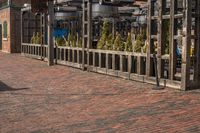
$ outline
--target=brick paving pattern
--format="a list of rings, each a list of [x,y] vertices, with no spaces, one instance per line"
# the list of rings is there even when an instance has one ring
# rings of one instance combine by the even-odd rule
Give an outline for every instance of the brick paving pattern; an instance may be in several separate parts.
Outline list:
[[[9,54],[0,53],[0,133],[119,133],[186,133],[200,133],[200,90],[184,92],[168,88],[161,91],[152,90],[152,85],[130,81],[108,76],[92,73],[85,72],[80,70],[62,66],[58,66],[48,67],[45,62],[40,61],[23,57],[18,54],[9,55]]]

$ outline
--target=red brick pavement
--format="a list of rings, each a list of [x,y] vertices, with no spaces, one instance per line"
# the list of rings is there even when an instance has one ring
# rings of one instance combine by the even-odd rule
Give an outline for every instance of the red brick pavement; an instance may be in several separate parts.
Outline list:
[[[200,90],[196,90],[187,92],[183,92],[172,89],[167,89],[160,91],[151,90],[151,85],[116,78],[98,74],[85,72],[75,69],[63,66],[58,66],[48,67],[45,62],[40,61],[23,57],[17,54],[12,54],[12,55],[0,53],[0,133],[86,133],[90,132],[95,133],[116,133],[120,132],[125,133],[187,133],[196,133],[200,132]]]

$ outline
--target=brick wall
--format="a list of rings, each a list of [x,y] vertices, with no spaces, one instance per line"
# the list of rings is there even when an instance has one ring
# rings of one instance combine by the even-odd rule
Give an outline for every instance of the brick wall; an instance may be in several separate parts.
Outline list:
[[[7,52],[11,53],[9,52],[11,52],[10,45],[10,8],[6,8],[1,10],[0,11],[0,22],[2,25],[2,51]],[[8,27],[8,38],[7,39],[3,38],[3,30],[4,32],[3,28],[3,24],[6,20],[7,21]]]
[[[17,7],[21,7],[26,3],[30,3],[30,0],[12,0],[12,3],[14,6],[6,8],[1,9],[0,12],[0,24],[4,24],[2,23],[5,21],[7,21],[8,25],[8,38],[6,39],[3,38],[3,34],[2,37],[2,51],[4,52],[13,53],[20,52],[21,48],[21,13],[20,8],[15,8]],[[0,2],[4,1],[8,1],[6,0],[0,0]],[[2,34],[3,32],[3,25],[2,26]]]

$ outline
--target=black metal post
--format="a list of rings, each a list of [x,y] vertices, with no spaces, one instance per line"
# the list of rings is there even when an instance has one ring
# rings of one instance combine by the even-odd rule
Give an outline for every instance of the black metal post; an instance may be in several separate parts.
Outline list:
[[[164,89],[164,88],[160,86],[160,84],[158,74],[157,60],[157,57],[155,53],[153,55],[154,68],[156,79],[156,88],[154,88],[152,89],[159,90]]]

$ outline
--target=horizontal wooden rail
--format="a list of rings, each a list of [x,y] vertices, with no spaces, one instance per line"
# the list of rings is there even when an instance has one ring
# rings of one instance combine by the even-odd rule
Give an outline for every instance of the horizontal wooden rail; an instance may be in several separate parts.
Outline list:
[[[39,59],[47,61],[48,53],[48,49],[47,45],[36,44],[22,43],[21,48],[21,54],[24,56],[32,58]]]
[[[54,51],[55,56],[54,60],[56,64],[64,65],[80,69],[82,69],[83,57],[82,59],[83,53],[81,52],[84,52],[86,58],[85,59],[84,63],[85,61],[84,67],[86,67],[88,71],[100,73],[123,78],[138,81],[150,83],[156,83],[155,81],[155,77],[154,76],[150,77],[146,76],[146,62],[147,54],[145,53],[138,53],[130,52],[118,51],[102,50],[94,49],[84,50],[81,48],[67,47],[59,46],[55,46]],[[22,55],[33,58],[40,59],[47,59],[48,48],[47,45],[31,44],[23,43],[22,46]],[[161,78],[160,80],[162,85],[178,88],[180,87],[180,81],[174,80],[170,80],[165,78]],[[169,55],[164,55],[160,58],[163,60],[166,60],[167,63],[169,59]],[[87,56],[88,56],[90,57],[88,59]]]

